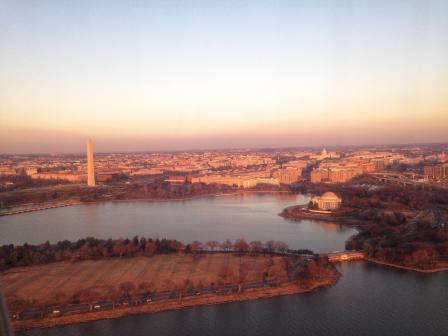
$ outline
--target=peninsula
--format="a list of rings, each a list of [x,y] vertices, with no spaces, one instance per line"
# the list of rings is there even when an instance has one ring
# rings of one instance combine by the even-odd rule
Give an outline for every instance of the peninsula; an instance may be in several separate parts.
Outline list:
[[[92,238],[82,239],[73,243],[66,241],[53,245],[47,243],[42,245],[4,246],[0,248],[0,259],[3,270],[0,274],[0,280],[3,284],[15,330],[51,326],[124,316],[130,314],[147,313],[210,304],[215,304],[306,292],[336,283],[340,274],[326,256],[316,255],[306,250],[290,250],[284,242],[269,241],[263,244],[258,241],[248,243],[243,239],[221,243],[212,241],[204,244],[196,241],[185,245],[175,240],[136,238],[129,240],[101,240]]]

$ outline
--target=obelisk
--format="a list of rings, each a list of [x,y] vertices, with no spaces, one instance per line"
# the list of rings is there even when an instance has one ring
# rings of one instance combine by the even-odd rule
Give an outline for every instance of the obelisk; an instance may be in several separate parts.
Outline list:
[[[94,165],[93,147],[92,140],[88,138],[87,143],[87,170],[88,178],[87,183],[89,187],[94,187],[95,185]]]

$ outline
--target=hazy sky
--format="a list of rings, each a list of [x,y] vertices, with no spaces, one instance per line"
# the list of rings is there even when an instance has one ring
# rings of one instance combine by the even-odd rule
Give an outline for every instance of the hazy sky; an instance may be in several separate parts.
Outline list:
[[[86,136],[93,138],[96,150],[104,151],[239,147],[253,147],[428,142],[448,141],[448,1],[413,0],[297,1],[77,1],[40,1],[0,0],[0,153],[17,152],[67,152],[84,150]]]

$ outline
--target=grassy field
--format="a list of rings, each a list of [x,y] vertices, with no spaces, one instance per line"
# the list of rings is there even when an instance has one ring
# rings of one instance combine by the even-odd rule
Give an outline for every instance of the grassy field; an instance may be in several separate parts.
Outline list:
[[[137,291],[140,284],[144,282],[151,284],[151,291],[171,290],[188,279],[195,287],[200,283],[206,288],[212,283],[233,283],[242,279],[246,281],[253,281],[262,280],[263,272],[284,271],[284,257],[278,256],[239,256],[231,254],[211,254],[194,256],[190,254],[171,254],[167,255],[157,255],[149,257],[120,258],[105,260],[92,260],[73,263],[63,262],[46,265],[13,268],[0,274],[0,278],[8,301],[19,298],[38,305],[70,299],[75,293],[82,291],[93,291],[98,298],[111,292],[114,288],[118,290],[120,284],[128,281],[133,283]]]

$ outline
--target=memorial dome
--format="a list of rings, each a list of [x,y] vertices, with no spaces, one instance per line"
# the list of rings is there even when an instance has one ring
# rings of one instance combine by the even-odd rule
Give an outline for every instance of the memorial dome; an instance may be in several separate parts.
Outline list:
[[[334,200],[340,200],[340,199],[335,193],[331,192],[325,192],[320,198],[323,200],[329,200],[327,201]]]

